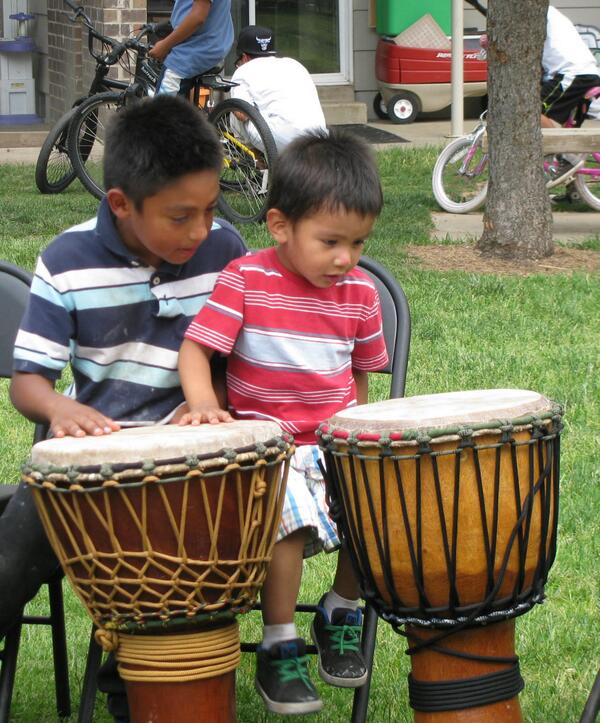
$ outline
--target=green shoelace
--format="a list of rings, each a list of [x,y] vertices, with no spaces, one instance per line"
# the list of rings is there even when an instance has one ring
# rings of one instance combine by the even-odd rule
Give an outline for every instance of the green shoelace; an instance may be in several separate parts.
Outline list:
[[[299,679],[304,683],[307,688],[313,688],[309,677],[307,668],[308,660],[307,656],[301,657],[292,658],[281,660],[272,660],[271,663],[276,667],[281,683],[287,683]]]
[[[335,625],[327,624],[324,629],[329,633],[329,638],[331,646],[336,653],[343,654],[349,652],[358,652],[360,641],[361,626],[339,625]]]

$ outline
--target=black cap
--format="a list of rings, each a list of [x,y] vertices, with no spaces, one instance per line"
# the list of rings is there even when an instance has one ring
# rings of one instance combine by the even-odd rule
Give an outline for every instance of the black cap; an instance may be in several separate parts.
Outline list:
[[[276,54],[274,38],[274,32],[269,28],[256,25],[252,25],[241,30],[238,39],[236,50],[240,56],[244,53],[254,56],[271,56]]]

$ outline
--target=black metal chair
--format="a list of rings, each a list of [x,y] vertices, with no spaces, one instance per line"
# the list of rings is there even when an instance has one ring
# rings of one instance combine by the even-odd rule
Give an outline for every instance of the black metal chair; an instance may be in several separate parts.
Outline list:
[[[580,719],[579,723],[595,723],[600,712],[600,669],[597,674]]]
[[[33,616],[21,614],[5,635],[3,647],[0,651],[0,723],[8,723],[16,670],[22,624],[46,624],[51,626],[52,636],[57,711],[59,716],[68,717],[71,711],[64,614],[62,590],[62,572],[47,580],[50,612],[48,616]],[[0,345],[0,377],[9,378],[12,373],[12,356],[15,337],[28,298],[31,275],[22,269],[4,261],[0,261]],[[12,484],[0,485],[0,514],[2,514],[18,486]],[[34,441],[44,438],[45,432],[43,426],[37,424]]]
[[[358,265],[365,270],[376,284],[380,297],[383,320],[383,327],[389,359],[388,366],[381,371],[390,375],[390,383],[389,398],[398,398],[404,395],[410,343],[411,323],[409,307],[405,294],[397,281],[386,268],[374,260],[363,256]],[[369,668],[369,676],[365,685],[355,689],[352,716],[353,723],[363,723],[366,719],[369,697],[372,666],[376,642],[377,616],[373,608],[367,604],[365,610],[361,643],[364,656]],[[102,658],[102,650],[95,640],[93,628],[90,640],[85,675],[78,718],[78,723],[92,723],[93,715],[97,684],[97,674]],[[315,614],[317,608],[315,604],[298,603],[295,612]],[[242,642],[242,652],[255,652],[258,643]],[[314,645],[307,645],[307,652],[315,655],[317,651]],[[259,603],[255,609],[261,609]]]

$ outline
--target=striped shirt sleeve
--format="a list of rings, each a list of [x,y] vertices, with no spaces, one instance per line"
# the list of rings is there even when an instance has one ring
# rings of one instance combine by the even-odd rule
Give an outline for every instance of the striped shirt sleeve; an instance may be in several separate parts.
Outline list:
[[[57,288],[54,279],[46,267],[42,256],[38,261],[31,287],[29,301],[15,341],[14,356],[14,370],[18,372],[37,373],[51,380],[57,380],[70,361],[71,340],[74,335],[74,325],[72,316],[66,306],[64,297]]]
[[[376,371],[385,367],[388,361],[388,357],[382,325],[381,308],[377,291],[373,289],[372,297],[370,303],[366,305],[366,310],[357,327],[354,349],[352,355],[352,367],[361,371]]]
[[[186,338],[227,355],[231,353],[244,321],[244,297],[245,281],[235,261],[227,266],[221,273],[218,278],[213,291],[203,307],[190,324],[185,334]]]

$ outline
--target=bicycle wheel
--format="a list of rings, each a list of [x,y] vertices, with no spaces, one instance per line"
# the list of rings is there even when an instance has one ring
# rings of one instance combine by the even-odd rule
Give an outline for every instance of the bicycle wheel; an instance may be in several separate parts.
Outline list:
[[[114,113],[124,106],[125,98],[124,93],[108,92],[95,95],[86,100],[77,110],[70,126],[68,138],[68,148],[73,167],[82,184],[91,194],[100,199],[104,196],[103,177],[103,159],[105,132],[106,125]]]
[[[216,105],[209,115],[209,119],[216,128],[224,151],[224,163],[220,181],[221,193],[218,202],[219,211],[230,221],[240,223],[257,222],[263,220],[267,209],[267,200],[273,168],[277,155],[276,145],[271,132],[258,110],[248,103],[238,99],[228,99]],[[242,121],[236,114],[244,114],[246,120]]]
[[[574,180],[575,187],[580,196],[583,201],[596,211],[600,211],[600,154],[594,153],[587,156],[584,166],[580,172],[575,173]]]
[[[488,155],[484,152],[480,139],[474,142],[468,136],[454,140],[446,146],[440,154],[434,167],[432,178],[433,193],[438,204],[445,210],[452,213],[465,213],[479,208],[484,202],[487,195],[488,173]]]
[[[76,177],[76,173],[71,162],[68,152],[68,136],[69,126],[77,108],[72,108],[60,118],[48,134],[42,146],[36,163],[35,176],[36,186],[42,194],[55,194],[64,191]]]

